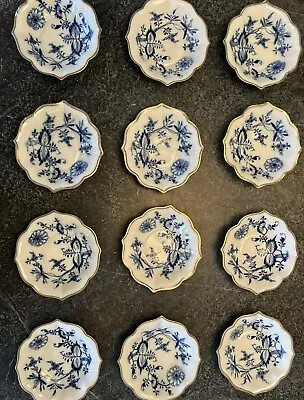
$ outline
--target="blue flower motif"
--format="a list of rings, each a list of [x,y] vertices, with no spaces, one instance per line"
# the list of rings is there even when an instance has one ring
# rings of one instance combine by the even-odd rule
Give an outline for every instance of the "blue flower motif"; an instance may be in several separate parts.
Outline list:
[[[37,350],[43,347],[48,343],[48,339],[47,335],[43,334],[41,335],[39,335],[32,340],[29,345],[29,347],[34,349]]]
[[[176,176],[180,176],[184,174],[188,169],[189,165],[189,162],[185,160],[179,159],[172,164],[171,169],[172,174]]]
[[[172,366],[167,373],[167,379],[170,385],[175,386],[173,387],[179,386],[181,385],[185,378],[185,374],[182,369],[178,366]]]
[[[71,166],[70,171],[71,176],[73,177],[81,175],[87,168],[88,167],[88,163],[84,161],[77,161]]]
[[[279,60],[277,60],[267,66],[267,72],[271,75],[276,75],[283,71],[285,69],[286,63]]]
[[[27,16],[27,23],[32,29],[37,30],[38,30],[44,27],[46,20],[45,22],[45,18],[43,12],[36,8],[32,8],[34,9],[31,9]]]
[[[139,228],[140,232],[145,233],[152,231],[156,227],[156,223],[154,218],[149,218],[143,222],[140,226]]]
[[[283,166],[283,161],[280,159],[276,157],[271,158],[267,159],[265,163],[264,164],[265,169],[269,172],[276,172],[280,170]]]
[[[176,69],[180,71],[184,71],[188,69],[193,63],[193,58],[187,57],[182,57],[176,64]]]
[[[28,240],[29,243],[33,246],[39,247],[43,245],[47,242],[49,237],[48,233],[44,230],[38,229],[39,230],[35,230],[31,235]]]

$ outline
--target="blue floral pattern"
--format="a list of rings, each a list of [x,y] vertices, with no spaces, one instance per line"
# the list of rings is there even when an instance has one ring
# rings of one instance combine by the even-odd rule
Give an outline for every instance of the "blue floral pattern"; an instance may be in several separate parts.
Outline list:
[[[286,232],[278,232],[279,221],[275,221],[269,222],[266,214],[254,218],[250,216],[246,220],[234,233],[235,241],[225,250],[227,258],[227,264],[232,267],[234,275],[238,278],[248,280],[249,288],[253,281],[260,282],[276,282],[280,277],[280,272],[283,271],[290,257],[287,247],[286,238]],[[244,255],[240,253],[244,238],[248,238],[253,242],[252,253],[245,252]]]
[[[93,37],[94,33],[93,29],[88,23],[84,14],[78,11],[76,15],[72,12],[73,4],[73,0],[37,0],[37,7],[32,8],[27,15],[27,23],[30,28],[37,32],[45,27],[46,21],[50,18],[55,19],[56,22],[51,25],[52,30],[59,33],[57,35],[58,41],[49,43],[49,51],[45,51],[39,36],[29,33],[26,39],[28,46],[28,54],[38,62],[42,66],[50,66],[53,71],[60,69],[70,65],[76,66],[81,56],[89,50],[91,41]]]
[[[256,80],[263,78],[272,81],[276,80],[278,75],[286,69],[286,62],[281,60],[292,47],[289,41],[291,35],[287,30],[286,24],[280,19],[276,19],[273,12],[266,17],[263,17],[257,20],[248,15],[248,19],[243,28],[238,28],[234,33],[229,43],[236,63],[244,68],[242,72],[245,76],[249,76]],[[273,48],[273,53],[279,58],[264,66],[263,61],[258,57],[259,47],[265,49],[269,49]]]
[[[158,234],[159,240],[162,240],[162,250],[166,256],[166,261],[160,260],[158,252],[151,246],[149,254],[144,254],[142,247],[143,244],[136,236],[131,246],[132,248],[132,253],[130,257],[135,267],[139,270],[144,270],[146,278],[153,279],[155,273],[160,272],[160,277],[166,279],[170,279],[170,275],[179,270],[185,267],[187,262],[191,256],[191,250],[189,236],[181,233],[184,226],[184,222],[179,222],[177,216],[173,213],[168,217],[163,217],[159,211],[155,211],[153,218],[149,218],[142,222],[139,228],[140,233],[148,233],[154,230],[154,229],[161,230]]]
[[[243,319],[241,323],[233,330],[230,336],[231,341],[236,343],[248,329],[250,333],[246,335],[247,340],[251,342],[251,351],[240,348],[240,346],[230,344],[226,346],[224,355],[226,359],[227,369],[234,378],[241,378],[243,387],[254,380],[260,380],[266,384],[270,384],[267,380],[268,375],[271,377],[270,367],[277,367],[282,361],[286,352],[280,342],[280,335],[276,333],[268,332],[273,328],[273,324],[266,323],[262,317],[254,320]]]
[[[69,153],[71,147],[75,147],[74,142],[79,142],[78,152],[90,157],[92,148],[91,139],[92,134],[89,129],[85,124],[84,120],[76,121],[70,112],[63,114],[63,121],[58,121],[57,117],[47,114],[45,120],[41,129],[34,129],[31,134],[26,143],[27,151],[32,165],[36,166],[39,172],[37,174],[38,177],[46,177],[51,184],[55,184],[58,182],[66,182],[73,185],[75,178],[85,173],[88,167],[88,162],[80,159],[71,165],[68,172],[63,170],[67,161],[61,152],[59,147],[65,146]]]
[[[169,13],[164,13],[150,12],[150,25],[143,24],[140,31],[137,35],[136,39],[136,43],[138,47],[140,56],[144,60],[151,61],[150,70],[159,72],[164,77],[169,75],[173,76],[182,77],[187,70],[191,67],[194,62],[192,55],[196,50],[196,48],[200,43],[198,30],[193,24],[193,19],[186,14],[180,15],[176,8]],[[166,43],[182,45],[185,55],[175,63],[175,65],[169,68],[166,66],[171,58],[166,49]]]
[[[69,331],[59,326],[55,329],[41,329],[41,333],[29,343],[28,348],[33,351],[32,355],[28,357],[28,360],[24,367],[24,371],[28,371],[27,380],[32,383],[32,390],[38,390],[42,393],[46,393],[45,396],[54,397],[60,392],[70,389],[75,390],[81,390],[80,384],[81,376],[89,373],[92,360],[91,354],[85,342],[81,340],[76,340],[75,335],[75,331],[71,330]],[[45,357],[37,356],[34,353],[38,351],[47,345],[62,349],[59,353],[62,361],[46,359]],[[48,365],[48,369],[40,367],[42,364]],[[49,342],[51,337],[53,339],[51,345]]]
[[[155,396],[159,396],[161,392],[165,392],[170,396],[174,396],[174,388],[182,385],[186,377],[185,372],[179,365],[175,365],[169,368],[165,373],[165,377],[160,376],[161,372],[165,367],[159,363],[158,355],[162,354],[173,357],[183,365],[187,366],[192,356],[190,350],[190,346],[187,342],[186,338],[181,337],[180,334],[167,327],[163,328],[156,328],[151,330],[145,331],[141,334],[141,340],[133,343],[132,350],[128,356],[128,361],[130,365],[132,377],[135,380],[139,378],[142,379],[141,387],[141,391],[145,391],[149,388]]]
[[[176,184],[179,182],[178,178],[185,175],[189,168],[189,161],[186,157],[190,158],[192,146],[191,141],[192,134],[183,120],[176,121],[172,113],[168,113],[161,122],[150,117],[143,129],[137,132],[132,142],[131,149],[134,159],[136,167],[145,169],[147,171],[144,176],[144,180],[151,181],[158,186],[161,182],[166,181]],[[168,161],[162,158],[160,151],[161,146],[167,148],[170,155],[170,150],[173,141],[178,141],[178,153],[180,158],[175,159],[168,168]]]
[[[90,259],[92,255],[92,250],[89,244],[87,236],[84,233],[76,234],[76,224],[65,224],[58,218],[54,218],[54,221],[51,225],[44,222],[38,221],[37,224],[39,228],[32,232],[27,242],[34,248],[29,253],[25,262],[31,269],[31,273],[35,278],[36,282],[41,282],[45,285],[51,283],[55,289],[67,284],[80,282],[82,280],[81,275],[82,270],[87,270],[90,266]],[[60,257],[54,257],[46,260],[42,250],[38,251],[38,248],[46,244],[51,240],[49,236],[50,232],[55,232],[60,238],[52,243],[52,246],[59,246],[61,254]]]
[[[281,157],[291,147],[288,141],[289,133],[281,120],[273,120],[272,116],[273,108],[265,114],[258,116],[251,112],[249,117],[245,121],[244,125],[235,129],[234,134],[229,141],[230,150],[234,161],[238,164],[242,173],[250,175],[253,179],[257,179],[259,176],[269,181],[274,179],[274,174],[283,169],[284,163]],[[271,148],[279,156],[267,158],[261,166],[261,157],[256,153],[255,143],[265,146],[271,146]]]

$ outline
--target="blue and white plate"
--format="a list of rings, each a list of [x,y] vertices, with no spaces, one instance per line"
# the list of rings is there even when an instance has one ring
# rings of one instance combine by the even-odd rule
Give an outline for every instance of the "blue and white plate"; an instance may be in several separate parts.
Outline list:
[[[20,54],[27,60],[31,62],[32,66],[40,72],[49,75],[62,79],[73,74],[81,72],[86,67],[88,63],[97,53],[99,49],[99,42],[101,30],[95,12],[91,6],[82,0],[26,0],[18,9],[15,15],[14,26],[12,33],[16,42]]]
[[[177,210],[172,206],[150,208],[141,216],[133,220],[128,227],[126,235],[122,240],[123,247],[122,258],[125,265],[130,271],[133,278],[139,283],[147,287],[153,292],[173,289],[179,286],[184,280],[188,279],[195,273],[198,263],[201,258],[201,239],[199,234],[189,217]]]
[[[143,73],[149,77],[159,81],[168,86],[176,82],[184,81],[191,77],[194,72],[204,63],[206,56],[209,42],[206,24],[203,20],[196,12],[191,4],[183,0],[150,0],[145,3],[144,7],[136,12],[131,19],[128,32],[126,36],[130,55],[133,61],[140,66]]]
[[[217,351],[219,366],[223,374],[231,383],[235,388],[253,395],[255,395],[272,390],[289,372],[294,356],[292,336],[285,330],[278,320],[267,316],[260,312],[256,312],[255,314],[245,315],[237,319],[232,326],[225,331],[222,337],[220,345]]]
[[[293,234],[288,228],[284,221],[272,215],[266,211],[247,215],[240,220],[238,224],[230,229],[226,235],[224,244],[221,250],[223,257],[223,266],[227,273],[232,276],[234,282],[239,286],[256,294],[275,289],[293,272],[297,258],[296,240]]]
[[[226,49],[226,55],[228,62],[235,70],[240,79],[261,89],[274,84],[279,83],[291,72],[297,67],[301,51],[301,44],[299,31],[285,11],[271,4],[267,0],[260,3],[249,5],[242,10],[241,14],[236,17],[230,22],[224,42]]]
[[[20,274],[23,280],[29,285],[38,293],[44,296],[63,300],[68,297],[78,293],[86,287],[89,281],[96,273],[99,267],[99,262],[101,250],[95,233],[78,218],[69,214],[64,214],[55,211],[39,217],[31,222],[25,232],[17,240],[15,259]]]
[[[177,322],[171,321],[162,316],[154,320],[148,321],[140,325],[136,330],[133,335],[129,336],[123,344],[120,357],[118,361],[122,379],[125,383],[139,399],[148,400],[164,400],[175,399],[181,395],[189,385],[193,383],[196,378],[201,360],[199,352],[199,345],[195,338],[191,336],[185,327],[181,324]]]
[[[103,153],[100,141],[100,134],[97,128],[92,123],[88,115],[81,110],[69,104],[65,101],[58,103],[43,105],[21,123],[15,142],[17,162],[26,172],[30,180],[37,184],[45,187],[54,192],[65,189],[71,189],[77,187],[87,178],[93,175],[97,169]]]
[[[248,107],[241,116],[234,119],[230,124],[226,135],[223,141],[225,161],[233,167],[240,178],[251,183],[258,188],[281,181],[286,173],[294,169],[301,151],[299,133],[296,127],[291,121],[287,113],[269,103],[267,103]]]
[[[88,392],[97,382],[102,362],[96,341],[84,331],[81,327],[77,325],[55,320],[56,321],[37,327],[21,345],[18,352],[16,370],[21,387],[36,400],[48,399],[73,400],[79,400],[86,396]]]
[[[122,148],[124,155],[126,166],[131,173],[135,175],[140,183],[144,186],[158,190],[163,193],[181,186],[186,183],[190,176],[196,172],[200,165],[203,148],[198,129],[189,119],[185,113],[179,110],[168,106],[164,104],[148,108],[140,112],[135,120],[127,127]]]

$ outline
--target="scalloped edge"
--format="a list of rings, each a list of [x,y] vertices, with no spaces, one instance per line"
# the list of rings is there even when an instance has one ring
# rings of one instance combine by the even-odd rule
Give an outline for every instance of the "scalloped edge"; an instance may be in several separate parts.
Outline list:
[[[129,34],[131,30],[131,26],[133,18],[135,17],[137,13],[142,12],[146,6],[151,0],[146,0],[144,4],[141,8],[136,10],[131,17],[129,23],[128,30],[125,36],[128,45],[128,49],[129,55],[131,59],[140,69],[143,74],[147,77],[158,82],[162,83],[168,87],[176,83],[184,82],[191,78],[197,70],[201,68],[205,64],[207,57],[208,51],[210,44],[211,44],[207,25],[204,19],[199,15],[194,7],[188,1],[184,0],[178,0],[185,3],[193,9],[198,18],[202,20],[206,28],[206,34],[207,44],[206,48],[205,57],[203,61],[197,66],[187,78],[183,79],[179,79],[168,83],[163,80],[159,78],[156,78],[152,76],[147,74],[141,64],[135,60],[132,54],[131,49],[131,44],[129,38]]]
[[[290,118],[288,113],[284,110],[274,105],[269,102],[264,103],[251,105],[246,108],[243,113],[232,120],[229,125],[226,133],[222,141],[224,149],[224,158],[227,164],[231,166],[234,170],[237,176],[242,180],[251,184],[256,188],[259,189],[263,187],[272,185],[281,182],[285,176],[295,170],[302,150],[299,131],[297,127],[293,124]],[[252,108],[256,108],[261,107],[266,105],[285,114],[286,117],[290,125],[295,131],[298,142],[298,153],[293,167],[289,170],[284,173],[278,180],[272,181],[259,185],[255,182],[251,180],[245,178],[238,172],[237,167],[229,162],[227,158],[227,149],[226,142],[232,125],[239,119],[243,119],[247,111]]]
[[[303,49],[301,42],[301,34],[297,26],[293,22],[288,12],[283,9],[279,7],[274,5],[267,0],[263,0],[262,2],[258,3],[249,4],[242,9],[240,13],[231,19],[228,25],[226,35],[223,41],[225,48],[226,59],[231,68],[235,71],[239,79],[245,83],[249,84],[256,87],[261,90],[268,87],[279,84],[285,80],[289,75],[297,69],[300,62],[301,56]],[[297,62],[295,66],[283,76],[281,80],[276,82],[270,83],[262,86],[249,81],[243,78],[229,58],[227,49],[228,47],[227,40],[229,31],[232,24],[235,20],[241,17],[247,8],[255,5],[259,5],[262,4],[267,4],[271,7],[280,11],[281,12],[285,13],[289,21],[295,28],[298,34],[299,40],[299,48],[300,50],[298,56]]]
[[[185,281],[191,278],[195,273],[197,271],[198,265],[202,258],[202,240],[200,234],[194,226],[193,222],[190,217],[186,214],[178,210],[172,205],[165,206],[153,207],[147,210],[141,215],[133,219],[129,224],[126,232],[124,236],[121,241],[122,243],[122,260],[124,265],[129,271],[132,277],[135,281],[141,285],[146,287],[153,293],[157,293],[157,292],[173,290],[177,288]],[[124,263],[125,257],[125,244],[124,242],[129,233],[134,222],[144,217],[148,213],[155,210],[160,210],[169,209],[169,208],[173,209],[177,213],[187,219],[190,223],[191,227],[196,234],[198,238],[198,246],[199,254],[192,272],[189,276],[185,277],[178,282],[175,286],[168,288],[153,289],[152,287],[136,278],[133,271]]]
[[[16,242],[15,253],[14,260],[18,270],[20,276],[24,283],[31,287],[37,294],[43,297],[48,298],[55,299],[63,301],[66,299],[78,294],[87,288],[90,282],[95,276],[98,272],[100,267],[100,260],[102,252],[97,236],[93,229],[83,223],[81,219],[73,214],[59,212],[55,210],[53,210],[48,213],[41,215],[35,218],[28,224],[26,228],[19,236]],[[82,288],[75,292],[71,293],[64,297],[58,296],[47,295],[42,293],[36,288],[34,284],[32,284],[25,279],[22,274],[23,267],[19,264],[18,256],[19,252],[18,251],[19,243],[22,237],[26,234],[30,227],[34,223],[42,218],[50,216],[50,215],[55,214],[72,217],[76,219],[83,227],[91,232],[95,240],[96,245],[98,250],[97,261],[97,265],[95,269],[93,274],[89,277],[86,283]]]
[[[293,339],[290,333],[287,331],[279,320],[273,317],[270,317],[260,311],[256,311],[255,313],[243,315],[237,318],[232,325],[225,329],[222,335],[220,343],[216,351],[217,356],[218,360],[218,365],[220,370],[222,374],[229,382],[234,388],[242,392],[249,394],[253,396],[257,396],[263,393],[269,392],[275,389],[283,379],[287,377],[290,372],[295,354],[293,343]],[[263,390],[256,393],[242,388],[234,384],[230,376],[222,369],[220,357],[220,350],[223,345],[224,338],[227,333],[231,329],[236,326],[239,321],[247,317],[253,317],[258,315],[262,315],[261,316],[268,319],[273,320],[279,325],[281,329],[289,335],[292,352],[292,355],[290,363],[289,368],[284,376],[283,376],[277,381],[275,385],[268,389]]]
[[[253,293],[257,296],[262,293],[272,291],[276,289],[294,272],[298,257],[297,243],[296,238],[293,232],[289,228],[285,221],[275,215],[270,213],[266,209],[262,210],[263,211],[248,214],[244,216],[239,220],[237,224],[231,227],[227,232],[225,236],[224,242],[221,248],[222,258],[222,265],[227,274],[231,276],[232,279],[235,284],[242,289],[247,290]],[[252,216],[262,215],[266,214],[273,218],[279,220],[285,224],[287,230],[291,235],[293,237],[295,246],[296,254],[293,264],[290,271],[288,275],[282,278],[277,285],[269,289],[264,289],[260,291],[257,291],[248,287],[241,286],[235,278],[235,275],[232,275],[231,271],[229,271],[226,265],[226,257],[224,252],[224,248],[226,247],[228,239],[233,229],[237,228],[245,220]]]
[[[31,58],[26,57],[21,51],[18,40],[15,34],[15,30],[17,23],[17,16],[21,9],[27,5],[29,0],[24,1],[17,9],[14,15],[14,24],[11,33],[14,38],[19,54],[26,60],[28,61],[35,70],[42,74],[54,77],[62,81],[66,78],[73,75],[80,73],[87,68],[88,65],[91,60],[96,57],[99,52],[100,48],[100,42],[102,30],[101,26],[100,26],[96,11],[91,5],[84,0],[82,0],[85,6],[92,10],[93,14],[95,18],[96,24],[98,30],[97,41],[97,46],[95,51],[93,55],[86,60],[86,62],[82,68],[73,72],[67,74],[61,77],[51,72],[43,72],[37,68]]]
[[[96,352],[98,360],[97,377],[94,383],[89,387],[87,389],[85,394],[81,397],[76,400],[81,400],[85,398],[89,392],[91,388],[93,388],[97,383],[100,377],[100,373],[102,364],[103,364],[103,360],[100,354],[98,345],[96,341],[93,337],[86,333],[86,331],[80,325],[72,323],[65,322],[59,319],[56,319],[48,323],[42,324],[33,329],[28,335],[28,337],[22,341],[18,348],[17,354],[17,358],[15,366],[15,369],[19,384],[22,389],[31,396],[34,400],[38,400],[33,393],[29,391],[22,385],[18,369],[18,365],[20,361],[20,354],[22,346],[26,344],[24,343],[33,335],[36,330],[40,329],[45,326],[52,325],[50,324],[58,323],[78,328],[84,335],[84,336],[88,338],[92,341],[96,348]]]
[[[132,391],[136,398],[142,400],[146,400],[145,398],[139,397],[131,385],[126,382],[123,376],[123,369],[121,363],[122,355],[123,357],[124,348],[128,340],[136,335],[142,326],[149,323],[157,321],[161,319],[166,321],[177,325],[183,328],[189,337],[194,340],[197,346],[198,354],[199,361],[197,366],[196,373],[193,379],[183,390],[177,397],[173,397],[174,400],[178,398],[183,395],[188,388],[194,383],[197,378],[199,371],[203,361],[200,354],[200,346],[198,340],[191,334],[189,332],[185,325],[179,322],[169,319],[162,315],[161,314],[158,318],[147,320],[139,325],[132,334],[127,337],[124,341],[122,346],[119,358],[117,362],[119,366],[121,378],[124,384]]]
[[[63,190],[70,190],[75,189],[81,185],[85,180],[93,176],[97,172],[102,156],[103,158],[104,152],[101,143],[101,134],[98,128],[92,122],[90,116],[86,112],[79,108],[70,104],[65,100],[55,103],[50,103],[42,105],[36,109],[33,113],[23,119],[19,126],[18,132],[13,142],[15,146],[15,155],[17,162],[22,169],[26,174],[29,180],[38,186],[43,187],[49,190],[53,193],[56,193]],[[30,175],[29,171],[22,165],[18,155],[18,151],[20,151],[20,147],[18,145],[18,139],[22,132],[23,126],[29,119],[34,118],[36,114],[44,108],[50,106],[54,107],[63,104],[85,115],[89,123],[96,131],[98,139],[98,148],[100,152],[99,156],[96,163],[94,170],[89,174],[83,177],[77,184],[66,187],[55,188],[55,190],[46,184],[43,184],[33,179]]]
[[[201,166],[202,156],[204,150],[204,146],[201,139],[201,135],[199,130],[196,124],[191,121],[188,116],[185,112],[179,109],[169,106],[164,103],[160,103],[157,105],[148,107],[144,109],[139,112],[134,120],[129,124],[125,130],[123,144],[121,148],[122,152],[123,152],[125,165],[128,171],[137,178],[138,182],[143,186],[147,188],[156,190],[162,193],[166,193],[170,191],[181,187],[188,182],[189,178],[197,172]],[[196,168],[190,173],[188,173],[185,179],[182,183],[173,186],[166,189],[165,190],[161,188],[154,185],[149,185],[142,181],[140,177],[135,170],[132,170],[128,163],[126,145],[128,133],[129,129],[138,122],[139,118],[145,113],[152,109],[156,109],[159,108],[166,108],[170,110],[175,113],[181,113],[185,117],[189,124],[193,126],[197,133],[200,150],[198,162]]]

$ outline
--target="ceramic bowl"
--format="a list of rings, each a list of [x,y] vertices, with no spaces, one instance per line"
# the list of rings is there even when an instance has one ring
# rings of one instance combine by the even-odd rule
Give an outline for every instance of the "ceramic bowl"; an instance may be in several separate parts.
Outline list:
[[[284,221],[266,211],[247,215],[240,220],[238,224],[230,229],[226,235],[224,244],[222,248],[223,264],[224,268],[237,285],[256,294],[275,289],[291,274],[294,269],[297,258],[296,240],[293,234],[288,228]]]
[[[258,188],[281,181],[286,173],[294,169],[296,165],[301,149],[298,131],[296,127],[291,121],[287,113],[269,103],[268,103],[248,107],[241,116],[233,120],[229,126],[227,133],[223,141],[224,147],[224,154],[226,162],[232,166],[240,178],[251,183]]]
[[[145,3],[142,9],[138,10],[131,19],[128,32],[126,36],[130,55],[133,61],[140,66],[143,73],[147,76],[163,83],[168,86],[176,82],[184,81],[191,77],[194,72],[204,63],[206,56],[209,42],[206,24],[203,20],[196,12],[191,4],[183,0],[150,0]]]
[[[69,214],[63,214],[56,211],[50,213],[39,217],[31,222],[25,232],[23,232],[17,241],[15,259],[19,272],[23,280],[41,295],[48,297],[56,298],[61,300],[78,293],[86,287],[89,281],[96,273],[99,267],[99,262],[101,250],[96,236],[92,229],[83,224],[81,220],[74,216]]]
[[[231,383],[235,388],[253,395],[255,395],[272,390],[289,372],[294,357],[293,342],[290,335],[276,319],[267,316],[260,312],[256,312],[255,314],[245,315],[237,319],[232,326],[225,331],[222,337],[220,345],[217,351],[219,366],[223,374]]]
[[[136,119],[126,128],[124,142],[122,148],[126,166],[131,173],[135,175],[140,183],[144,186],[158,190],[163,193],[181,186],[186,183],[190,176],[196,172],[200,165],[203,148],[198,129],[189,119],[185,113],[179,110],[168,106],[164,104],[148,108],[139,113]]]
[[[301,51],[300,34],[297,28],[292,22],[288,14],[283,10],[271,4],[267,1],[245,7],[241,13],[230,22],[224,42],[226,49],[226,55],[228,62],[235,70],[240,79],[247,83],[254,85],[261,89],[274,84],[279,83],[291,72],[295,69],[298,63]]]
[[[21,123],[15,142],[17,162],[24,169],[31,181],[54,192],[65,189],[71,189],[77,187],[87,178],[93,175],[96,171],[103,153],[100,141],[100,133],[92,123],[88,115],[81,110],[69,104],[65,101],[41,106]]]
[[[181,395],[189,385],[193,383],[196,378],[201,360],[199,352],[199,347],[198,343],[194,337],[190,335],[186,328],[181,324],[167,319],[162,316],[157,319],[145,322],[138,327],[133,335],[129,336],[123,344],[120,357],[118,361],[120,368],[121,376],[124,382],[133,392],[139,399],[148,400],[164,400],[175,399]]]
[[[69,400],[77,400],[82,399],[97,382],[102,361],[99,353],[97,344],[93,338],[88,335],[81,327],[76,325],[56,320],[52,322],[36,328],[22,344],[19,349],[17,359],[16,370],[21,387],[36,400],[52,399]]]
[[[201,258],[201,241],[200,236],[189,217],[177,210],[172,206],[151,208],[142,215],[131,222],[122,241],[123,248],[122,255],[123,262],[130,271],[133,278],[139,283],[147,287],[153,292],[173,289],[179,286],[184,280],[188,279],[195,273],[198,263]]]
[[[16,42],[19,52],[26,60],[30,61],[33,67],[42,73],[56,77],[62,80],[68,76],[80,72],[86,67],[88,63],[97,53],[99,49],[99,42],[101,30],[94,10],[89,4],[81,0],[28,0],[18,8],[15,15],[14,26],[12,33]]]

